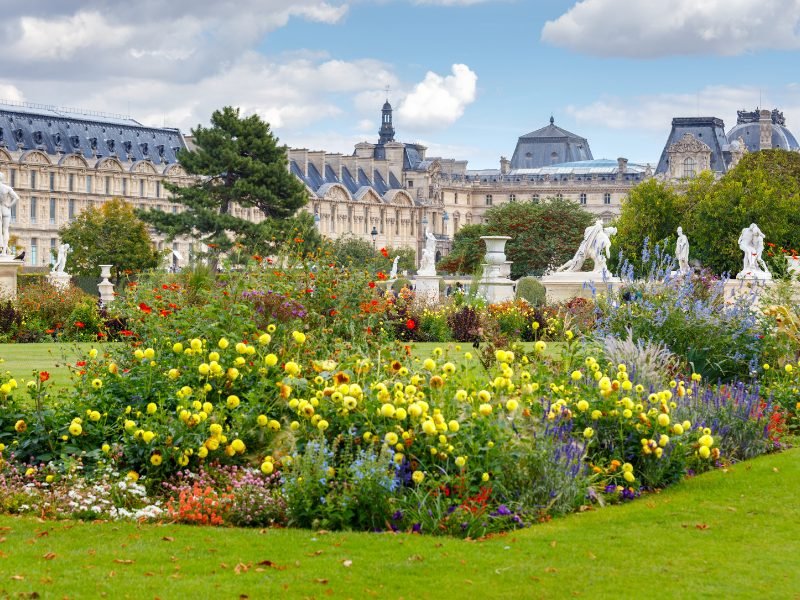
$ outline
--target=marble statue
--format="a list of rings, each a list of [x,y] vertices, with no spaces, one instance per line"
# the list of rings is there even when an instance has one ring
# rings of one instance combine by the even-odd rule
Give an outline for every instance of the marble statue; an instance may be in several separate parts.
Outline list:
[[[435,262],[436,244],[436,237],[426,229],[425,233],[426,239],[425,246],[422,253],[418,275],[429,276],[436,276]]]
[[[574,257],[556,269],[555,272],[580,272],[586,259],[592,259],[594,263],[593,273],[607,273],[606,261],[610,256],[610,237],[616,233],[616,228],[604,226],[602,219],[598,219],[595,223],[585,229],[583,239]]]
[[[10,234],[11,208],[19,202],[19,197],[11,186],[5,184],[3,173],[0,173],[0,254],[5,255],[11,253],[9,246]]]
[[[398,262],[400,258],[401,257],[397,256],[394,259],[392,267],[389,276],[389,280],[394,280],[397,278],[398,266]]]
[[[675,249],[675,256],[678,262],[678,272],[682,274],[690,273],[690,269],[688,261],[689,255],[689,245],[687,236],[683,232],[682,227],[679,226],[677,230],[678,236]]]
[[[66,266],[67,255],[71,250],[71,246],[67,243],[62,243],[58,248],[58,253],[57,258],[52,268],[52,272],[61,274],[66,272],[65,268]]]
[[[738,240],[738,245],[744,254],[743,259],[743,270],[737,275],[737,279],[754,279],[771,280],[772,276],[762,256],[764,248],[764,235],[756,224],[754,223],[743,230]]]

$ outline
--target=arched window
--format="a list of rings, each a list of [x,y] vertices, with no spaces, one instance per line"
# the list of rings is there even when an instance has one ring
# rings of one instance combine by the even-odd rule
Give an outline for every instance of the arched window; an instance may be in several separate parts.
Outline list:
[[[691,157],[687,157],[683,162],[683,176],[686,178],[692,178],[696,176],[696,168],[697,162]]]
[[[581,193],[579,197],[580,204],[582,205],[586,205],[587,203],[587,197],[586,193]]]

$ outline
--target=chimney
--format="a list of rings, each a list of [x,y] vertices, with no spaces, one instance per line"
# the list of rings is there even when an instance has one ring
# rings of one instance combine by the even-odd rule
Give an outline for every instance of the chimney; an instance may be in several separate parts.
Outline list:
[[[510,161],[504,156],[500,156],[500,169],[501,175],[507,175],[510,171]]]
[[[627,169],[628,159],[621,157],[620,157],[616,160],[618,160],[618,170],[619,174],[624,175],[627,171]]]
[[[772,116],[769,110],[764,109],[759,112],[760,139],[759,150],[772,149]]]

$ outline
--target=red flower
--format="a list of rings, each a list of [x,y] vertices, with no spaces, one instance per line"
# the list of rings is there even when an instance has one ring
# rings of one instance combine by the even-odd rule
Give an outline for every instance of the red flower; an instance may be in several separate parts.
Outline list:
[[[41,371],[39,374],[39,378],[41,382],[45,382],[50,378],[50,374],[46,371]]]
[[[82,367],[86,366],[86,361],[78,361],[76,364],[77,367]]]
[[[368,285],[371,289],[374,289],[376,285],[374,281],[370,281]]]
[[[263,257],[257,254],[256,254],[251,257],[255,260],[255,261],[260,262],[263,260]]]
[[[294,242],[298,244],[300,244],[304,242],[304,239],[299,237],[295,237],[297,238],[294,238]]]
[[[406,326],[408,330],[413,330],[416,326],[416,324],[414,320],[412,319],[408,319],[406,322]]]
[[[47,334],[51,334],[55,333],[55,329],[47,329],[46,332]]]
[[[335,309],[331,309],[329,314],[331,317],[336,316],[337,312]]]
[[[144,313],[149,314],[152,312],[152,308],[145,303],[143,302],[139,304],[139,309],[144,312]]]
[[[387,276],[381,271],[380,270],[377,274],[377,278],[382,281],[387,279]]]
[[[164,309],[161,309],[159,312],[162,317],[167,317],[172,312]]]
[[[74,324],[75,327],[81,329],[85,327],[85,325],[83,322],[77,321]]]
[[[119,333],[120,335],[125,336],[130,336],[134,335],[132,331],[128,330],[121,330]]]
[[[389,258],[389,254],[385,247],[381,247],[380,252],[385,258]]]

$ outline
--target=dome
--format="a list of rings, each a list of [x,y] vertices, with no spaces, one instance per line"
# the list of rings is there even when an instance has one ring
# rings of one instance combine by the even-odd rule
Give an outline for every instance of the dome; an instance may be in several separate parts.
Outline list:
[[[392,109],[391,105],[388,100],[387,100],[383,106],[382,109],[384,111],[391,111]]]
[[[746,111],[738,111],[737,125],[732,128],[726,135],[729,144],[736,142],[741,138],[749,152],[760,151],[760,133],[759,110],[750,112]],[[770,112],[770,126],[772,130],[771,143],[772,147],[787,150],[800,150],[800,145],[794,135],[785,125],[785,120],[782,112],[775,109]]]

